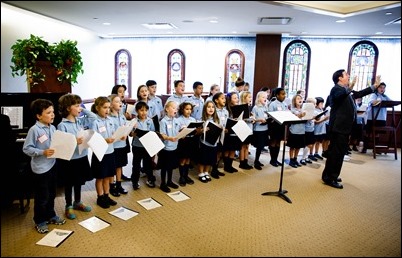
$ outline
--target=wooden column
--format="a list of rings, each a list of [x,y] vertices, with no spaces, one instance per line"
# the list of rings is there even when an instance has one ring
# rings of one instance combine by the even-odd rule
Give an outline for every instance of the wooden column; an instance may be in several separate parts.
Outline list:
[[[279,74],[281,51],[281,35],[257,35],[256,38],[255,68],[254,74],[253,93],[253,99],[255,99],[257,93],[262,87],[266,86],[272,89],[279,86]]]

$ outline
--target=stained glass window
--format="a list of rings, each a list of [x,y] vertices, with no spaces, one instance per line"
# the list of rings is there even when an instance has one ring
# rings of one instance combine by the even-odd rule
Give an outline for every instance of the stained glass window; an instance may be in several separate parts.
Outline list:
[[[131,98],[131,56],[128,50],[122,49],[118,51],[117,51],[115,55],[115,85],[126,85],[127,89],[126,94],[128,95],[125,97]]]
[[[235,88],[235,83],[238,77],[240,77],[244,80],[244,68],[245,58],[243,52],[237,49],[233,49],[228,52],[226,56],[225,65],[225,78],[224,82],[225,86],[224,85],[225,92],[230,92],[234,90]]]
[[[305,41],[299,40],[292,41],[285,47],[283,61],[282,86],[285,90],[288,97],[290,98],[296,94],[297,90],[305,90],[305,95],[308,96],[308,86],[310,66],[310,61],[311,51],[309,45]]]
[[[373,84],[375,80],[376,74],[379,51],[375,44],[367,40],[363,40],[356,43],[351,49],[349,55],[348,72],[351,78],[357,76],[357,82],[354,87],[354,90],[361,90]],[[363,103],[366,103],[368,96],[363,98]]]
[[[178,49],[174,49],[169,52],[168,57],[168,68],[167,89],[167,94],[173,94],[172,89],[174,89],[174,81],[177,80],[181,80],[185,81],[185,56],[183,52]]]

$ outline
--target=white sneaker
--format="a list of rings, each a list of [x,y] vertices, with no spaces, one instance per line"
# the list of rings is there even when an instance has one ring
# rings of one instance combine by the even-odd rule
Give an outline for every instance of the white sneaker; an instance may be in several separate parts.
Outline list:
[[[347,155],[344,155],[344,156],[343,160],[346,161],[350,161],[351,158]]]

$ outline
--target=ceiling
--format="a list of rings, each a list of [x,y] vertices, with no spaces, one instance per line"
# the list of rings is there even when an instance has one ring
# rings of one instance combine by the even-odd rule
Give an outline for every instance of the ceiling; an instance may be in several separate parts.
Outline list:
[[[51,1],[1,1],[4,3],[90,30],[100,37],[105,38],[132,37],[191,36],[230,36],[243,37],[254,36],[258,34],[281,34],[285,36],[294,36],[309,37],[313,36],[330,37],[401,37],[401,1],[395,1],[234,1],[94,1]],[[156,24],[158,28],[149,29],[142,25],[147,23]],[[288,24],[282,24],[287,18],[291,18]],[[341,19],[346,21],[342,23],[336,23]],[[261,19],[263,24],[258,24]]]

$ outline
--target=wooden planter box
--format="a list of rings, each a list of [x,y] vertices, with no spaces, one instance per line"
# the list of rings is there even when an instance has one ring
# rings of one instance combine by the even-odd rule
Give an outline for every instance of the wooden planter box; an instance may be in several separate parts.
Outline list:
[[[28,81],[28,92],[35,93],[45,93],[49,92],[56,93],[64,93],[68,92],[71,93],[71,81],[65,81],[62,83],[57,80],[57,73],[56,69],[52,66],[50,61],[36,61],[37,67],[41,68],[43,73],[46,77],[45,76],[45,81],[42,81],[37,84],[33,86],[31,86]]]

